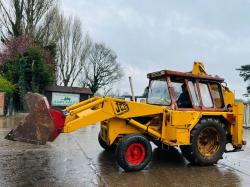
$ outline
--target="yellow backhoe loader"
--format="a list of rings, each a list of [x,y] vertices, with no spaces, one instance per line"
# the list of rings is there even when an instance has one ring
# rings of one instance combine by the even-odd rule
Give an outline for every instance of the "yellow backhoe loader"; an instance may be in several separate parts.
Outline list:
[[[200,165],[209,165],[216,164],[226,151],[226,144],[231,143],[234,149],[230,151],[239,151],[246,142],[242,140],[243,126],[243,104],[235,101],[234,93],[224,84],[224,79],[217,76],[211,76],[206,73],[203,63],[195,61],[192,72],[181,72],[166,70],[150,73],[146,76],[149,78],[149,85],[147,88],[147,102],[143,103],[108,97],[94,97],[68,107],[64,110],[60,111],[50,108],[46,98],[36,93],[28,93],[26,96],[27,104],[30,111],[29,115],[13,130],[5,137],[8,139],[21,141],[38,144],[44,144],[48,141],[52,141],[61,133],[69,133],[85,127],[100,122],[100,132],[98,136],[99,143],[105,150],[110,151],[114,150],[116,159],[120,167],[127,171],[135,171],[143,169],[151,160],[152,154],[151,142],[162,148],[166,149],[174,147],[179,147],[186,159],[193,164]]]

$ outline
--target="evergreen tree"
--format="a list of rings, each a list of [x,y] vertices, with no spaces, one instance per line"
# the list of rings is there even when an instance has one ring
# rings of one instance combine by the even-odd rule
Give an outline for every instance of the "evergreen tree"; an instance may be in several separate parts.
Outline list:
[[[11,82],[16,85],[16,90],[14,94],[14,100],[15,108],[19,110],[25,109],[25,103],[24,98],[25,94],[29,91],[43,93],[46,87],[47,86],[52,83],[53,79],[53,72],[52,67],[47,64],[46,63],[39,49],[35,47],[30,47],[26,52],[21,55],[19,55],[15,58],[7,61],[5,64],[3,71],[4,76]]]
[[[249,81],[250,79],[250,65],[244,65],[239,68],[235,70],[241,71],[240,72],[239,75],[243,78],[245,82]],[[247,88],[247,93],[250,94],[250,85],[248,85]]]

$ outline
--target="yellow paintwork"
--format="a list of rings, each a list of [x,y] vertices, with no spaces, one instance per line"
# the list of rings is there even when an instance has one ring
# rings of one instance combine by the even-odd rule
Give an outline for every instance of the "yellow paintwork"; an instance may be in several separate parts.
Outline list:
[[[242,139],[243,133],[243,113],[244,107],[243,103],[235,103],[234,107],[236,119],[234,124],[232,125],[232,129],[233,128],[231,133],[233,134],[233,145],[239,146],[242,145],[243,137]]]
[[[102,138],[109,145],[117,142],[119,138],[127,134],[136,133],[147,134],[152,138],[160,139],[163,143],[170,146],[189,145],[190,143],[190,132],[195,127],[202,117],[211,116],[219,117],[225,121],[230,135],[232,136],[232,144],[236,147],[241,147],[242,143],[243,119],[243,103],[235,103],[234,98],[234,94],[225,86],[222,87],[225,106],[225,110],[223,111],[212,111],[192,110],[188,111],[174,110],[169,107],[153,105],[141,103],[137,103],[133,101],[127,101],[120,99],[108,97],[94,97],[66,108],[68,115],[67,115],[63,132],[68,133],[90,125],[93,125],[101,121],[101,129],[100,134]],[[200,62],[195,62],[192,73],[202,75],[206,75],[204,68],[204,64]],[[140,122],[141,119],[148,119],[147,122]],[[230,110],[226,110],[229,105]]]
[[[207,74],[205,70],[205,67],[203,62],[199,62],[197,61],[195,62],[194,63],[192,73],[193,74],[202,75],[200,76],[204,75],[208,75]]]
[[[241,103],[233,105],[233,112],[221,112],[183,111],[169,109],[162,106],[157,106],[118,99],[106,97],[107,98],[100,98],[94,101],[98,106],[90,105],[88,104],[89,108],[84,108],[84,110],[67,116],[65,125],[63,131],[64,133],[68,133],[98,122],[101,122],[101,130],[106,132],[102,137],[108,144],[112,144],[120,136],[133,133],[147,133],[153,137],[161,139],[163,143],[173,146],[184,145],[190,144],[190,132],[192,129],[199,121],[202,116],[220,116],[227,120],[228,113],[236,117],[235,123],[228,124],[233,141],[233,145],[242,145],[242,139],[243,107]],[[155,125],[150,124],[151,120],[148,124],[143,124],[132,118],[139,117],[144,117],[149,116],[156,119],[162,119],[160,123]],[[127,103],[129,110],[122,113],[117,113],[117,109],[115,102]],[[99,101],[102,102],[100,105]]]
[[[142,103],[138,103],[131,101],[125,101],[121,99],[106,97],[104,98],[99,98],[91,102],[82,101],[88,104],[84,105],[78,105],[81,107],[72,110],[68,110],[69,114],[71,114],[66,117],[65,125],[63,131],[63,132],[68,133],[79,129],[92,124],[102,121],[117,117],[121,119],[126,119],[134,117],[146,116],[158,114],[162,114],[164,112],[165,108],[160,106],[156,106]],[[128,111],[124,111],[120,113],[118,113],[118,109],[119,109],[116,105],[116,103],[125,103],[128,107]]]

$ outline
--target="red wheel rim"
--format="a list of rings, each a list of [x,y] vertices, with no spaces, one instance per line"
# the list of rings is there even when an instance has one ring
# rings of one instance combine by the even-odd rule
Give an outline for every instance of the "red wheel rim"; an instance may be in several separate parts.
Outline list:
[[[142,144],[138,143],[133,143],[130,145],[129,146],[126,151],[126,159],[129,163],[129,164],[133,165],[137,165],[141,163],[145,158],[146,153],[145,148]]]

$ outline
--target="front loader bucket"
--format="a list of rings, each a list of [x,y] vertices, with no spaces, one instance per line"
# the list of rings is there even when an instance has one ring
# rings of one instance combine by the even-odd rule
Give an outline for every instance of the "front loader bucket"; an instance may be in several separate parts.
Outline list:
[[[61,112],[56,110],[50,109],[47,99],[43,96],[39,94],[35,93],[28,92],[25,97],[29,113],[19,124],[16,128],[11,130],[6,136],[5,138],[9,140],[13,140],[31,143],[34,144],[44,144],[48,141],[52,141],[58,136],[62,129],[64,124],[64,117]]]

